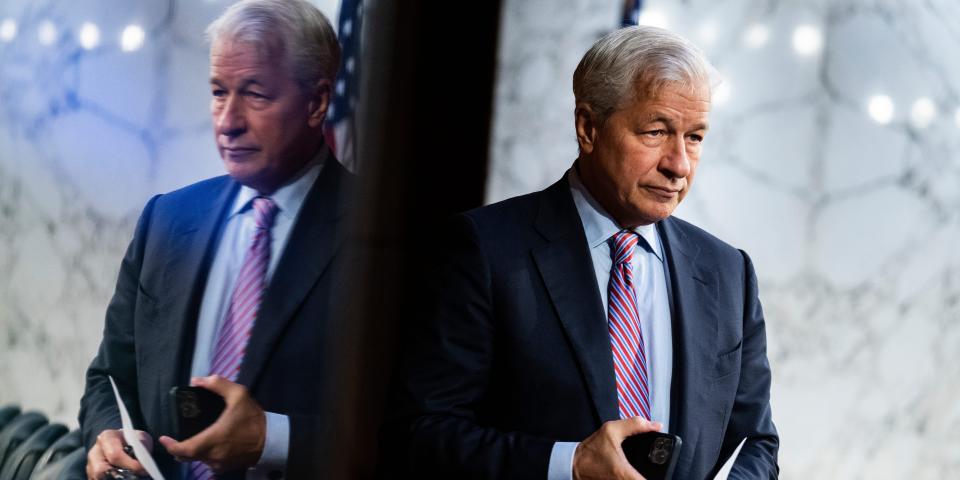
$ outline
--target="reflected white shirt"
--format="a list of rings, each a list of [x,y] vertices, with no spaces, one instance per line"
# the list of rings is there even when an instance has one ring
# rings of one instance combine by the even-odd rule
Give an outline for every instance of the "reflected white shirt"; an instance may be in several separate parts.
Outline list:
[[[255,229],[251,200],[260,194],[248,186],[241,186],[232,206],[206,282],[199,314],[191,370],[192,378],[209,375],[215,341],[226,314],[234,286],[247,251],[252,242]],[[278,210],[271,231],[270,259],[265,280],[268,285],[286,245],[306,196],[318,177],[327,159],[327,148],[323,147],[316,157],[309,163],[288,183],[268,196],[276,203]],[[247,478],[252,479],[266,478],[268,470],[284,470],[289,448],[289,418],[285,415],[266,412],[266,433],[263,451],[257,465],[248,472]]]

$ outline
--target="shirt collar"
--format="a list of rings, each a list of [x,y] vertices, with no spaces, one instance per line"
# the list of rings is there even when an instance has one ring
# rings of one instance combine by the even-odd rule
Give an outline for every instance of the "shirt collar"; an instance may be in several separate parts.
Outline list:
[[[592,249],[607,242],[612,236],[622,229],[594,198],[583,184],[575,167],[571,167],[567,172],[571,193],[583,225],[588,245]],[[648,251],[652,253],[662,262],[663,256],[658,234],[655,224],[649,224],[636,227],[632,230],[640,235],[646,242],[638,242]]]
[[[292,216],[295,215],[328,158],[330,150],[324,145],[313,158],[284,185],[279,188],[268,197],[278,206],[278,215],[287,216],[292,220]],[[232,217],[241,213],[248,209],[252,199],[260,195],[256,190],[245,185],[241,185],[230,215]]]

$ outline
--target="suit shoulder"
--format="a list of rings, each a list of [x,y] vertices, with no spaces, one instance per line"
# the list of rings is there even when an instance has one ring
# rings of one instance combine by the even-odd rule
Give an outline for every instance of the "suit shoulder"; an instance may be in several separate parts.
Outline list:
[[[468,220],[480,236],[485,238],[505,236],[509,232],[516,233],[519,228],[531,225],[539,209],[539,198],[542,192],[534,192],[496,202],[492,204],[466,211],[456,217]]]
[[[691,223],[676,217],[669,217],[668,221],[672,224],[672,227],[683,233],[688,240],[700,246],[704,253],[718,259],[729,259],[743,264],[743,254],[741,250],[701,228]]]
[[[173,228],[195,212],[202,211],[224,198],[226,193],[236,185],[229,176],[225,175],[204,180],[167,193],[156,195],[147,203],[141,215],[140,222],[145,224],[146,230],[163,235],[168,229]]]
[[[232,179],[227,175],[223,175],[200,181],[160,195],[158,199],[158,207],[163,204],[178,204],[182,202],[191,202],[199,200],[221,192],[232,185]]]

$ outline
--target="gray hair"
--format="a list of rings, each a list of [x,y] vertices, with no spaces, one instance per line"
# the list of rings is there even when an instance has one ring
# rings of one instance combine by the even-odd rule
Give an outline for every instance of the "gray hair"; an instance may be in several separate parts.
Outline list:
[[[701,51],[693,44],[679,35],[663,29],[649,26],[633,26],[611,32],[596,42],[583,57],[573,75],[573,90],[577,104],[584,101],[594,110],[596,121],[601,124],[626,102],[634,99],[638,95],[654,95],[664,86],[671,84],[694,88],[702,86],[710,86],[714,71]]]
[[[206,34],[211,45],[223,39],[250,43],[266,49],[279,47],[288,62],[293,77],[303,89],[307,90],[323,79],[334,81],[339,67],[341,50],[332,26],[325,16],[314,6],[305,0],[243,0],[231,6],[207,27]]]

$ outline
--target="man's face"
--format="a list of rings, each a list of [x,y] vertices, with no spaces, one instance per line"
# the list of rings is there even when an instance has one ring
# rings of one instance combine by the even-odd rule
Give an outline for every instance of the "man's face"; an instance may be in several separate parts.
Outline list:
[[[316,92],[304,92],[293,78],[278,48],[266,48],[243,42],[219,40],[211,48],[211,111],[217,147],[228,173],[236,180],[263,193],[271,193],[299,170],[315,153],[321,138],[320,132],[329,99],[329,87],[321,85]]]
[[[611,114],[603,125],[598,125],[591,120],[588,106],[577,105],[577,131],[581,149],[578,170],[583,182],[590,192],[622,227],[632,227],[657,222],[669,216],[688,192],[699,160],[701,144],[707,129],[707,117],[710,109],[709,90],[704,86],[695,88],[683,87],[676,84],[668,84],[653,95],[639,95],[629,104]]]

